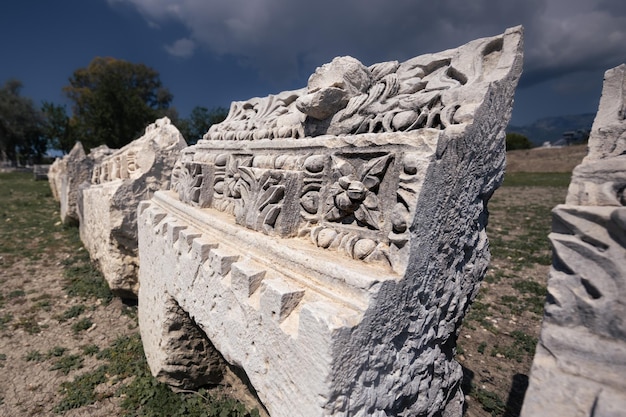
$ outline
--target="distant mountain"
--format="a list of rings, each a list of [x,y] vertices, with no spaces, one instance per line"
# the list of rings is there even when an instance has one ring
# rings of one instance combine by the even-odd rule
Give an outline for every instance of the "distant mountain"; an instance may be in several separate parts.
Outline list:
[[[556,144],[563,139],[565,133],[570,132],[569,136],[575,139],[582,136],[590,131],[596,114],[590,113],[589,114],[571,115],[542,118],[529,125],[519,126],[509,125],[507,128],[507,133],[513,132],[525,135],[536,146],[540,146],[545,142]]]

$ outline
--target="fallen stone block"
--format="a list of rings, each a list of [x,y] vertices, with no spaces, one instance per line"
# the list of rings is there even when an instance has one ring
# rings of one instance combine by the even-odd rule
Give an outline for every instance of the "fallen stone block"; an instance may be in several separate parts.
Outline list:
[[[80,142],[77,142],[69,153],[62,158],[57,158],[50,168],[48,178],[54,198],[60,203],[60,216],[63,223],[77,225],[79,220],[78,207],[78,202],[80,186],[91,181],[92,173],[95,164],[99,163],[104,157],[114,152],[105,145],[100,146],[91,150],[89,154],[85,154],[84,148]]]
[[[181,149],[186,146],[185,140],[168,118],[162,118],[147,127],[144,136],[103,158],[101,162],[94,166],[90,183],[81,188],[79,209],[80,219],[80,237],[93,260],[97,262],[112,291],[122,297],[136,297],[138,289],[137,270],[138,266],[137,251],[137,206],[140,201],[148,199],[159,189],[167,189],[173,166]]]
[[[549,237],[553,245],[553,261],[548,280],[548,294],[540,337],[531,371],[529,383],[521,413],[522,417],[574,416],[615,417],[624,415],[626,406],[626,206],[626,63],[606,72],[601,100],[589,139],[589,153],[574,170],[565,204],[556,206],[553,211],[552,232]]]
[[[503,179],[505,160],[504,131],[510,117],[513,96],[522,68],[522,29],[517,26],[499,36],[476,40],[456,49],[420,56],[404,62],[392,61],[366,66],[351,57],[340,57],[317,69],[306,88],[232,104],[226,121],[212,126],[200,142],[183,150],[172,175],[172,186],[140,204],[138,221],[140,258],[139,323],[146,354],[152,373],[170,384],[193,388],[192,378],[181,378],[175,359],[182,352],[189,376],[204,372],[211,359],[204,344],[195,362],[187,360],[189,342],[180,343],[180,333],[171,330],[171,322],[195,324],[229,365],[241,369],[271,416],[460,416],[462,412],[461,367],[454,359],[457,333],[465,312],[476,295],[489,262],[486,203]]]
[[[51,165],[48,171],[48,179],[51,190],[52,195],[55,201],[60,202],[60,197],[62,185],[62,181],[61,176],[64,172],[66,168],[66,157],[56,158],[54,162]]]

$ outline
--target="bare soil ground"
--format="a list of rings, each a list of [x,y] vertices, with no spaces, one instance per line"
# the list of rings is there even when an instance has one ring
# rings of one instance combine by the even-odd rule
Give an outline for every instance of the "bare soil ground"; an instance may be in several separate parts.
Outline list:
[[[511,151],[507,153],[507,172],[539,172],[543,173],[550,172],[571,172],[587,154],[587,145],[576,145],[574,146],[555,148],[534,148],[526,150],[521,150]]]
[[[169,397],[154,407],[163,414],[151,414],[141,408],[152,401],[161,388],[146,378],[145,387],[129,391],[120,390],[133,376],[111,364],[129,355],[137,335],[136,309],[98,289],[79,290],[72,279],[83,274],[94,274],[74,230],[63,227],[59,221],[58,209],[44,183],[24,183],[24,175],[0,174],[0,374],[0,416],[80,416],[167,415],[167,406],[174,400]],[[504,186],[496,192],[489,205],[491,214],[488,232],[491,242],[492,264],[479,295],[463,325],[458,344],[458,359],[465,368],[464,388],[467,401],[466,417],[517,416],[522,402],[543,312],[543,302],[550,261],[549,233],[551,208],[564,201],[567,182],[566,174],[555,186]],[[507,176],[523,184],[552,173],[567,173],[584,158],[586,147],[578,147],[508,152],[509,167]],[[138,407],[129,411],[128,399],[139,394]],[[243,410],[220,414],[219,408],[213,415],[244,416]],[[93,390],[79,391],[97,376]],[[191,407],[186,405],[181,415],[191,414]],[[530,179],[521,173],[542,173]],[[129,347],[120,350],[121,341],[127,341]],[[559,178],[550,174],[545,178]]]

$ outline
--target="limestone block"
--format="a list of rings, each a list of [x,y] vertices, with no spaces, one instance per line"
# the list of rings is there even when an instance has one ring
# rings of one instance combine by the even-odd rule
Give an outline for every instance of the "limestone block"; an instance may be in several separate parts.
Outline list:
[[[113,151],[105,145],[93,149],[87,156],[80,142],[76,142],[71,151],[61,159],[57,158],[50,168],[49,175],[49,180],[54,197],[60,204],[60,213],[61,219],[64,224],[77,224],[79,219],[78,210],[78,203],[79,189],[82,184],[90,182],[94,165],[100,162],[102,158]]]
[[[548,295],[539,343],[531,371],[530,380],[521,415],[525,417],[565,415],[605,417],[623,415],[626,405],[626,299],[626,202],[624,195],[626,183],[626,64],[606,71],[602,96],[589,141],[589,154],[574,171],[565,204],[554,208],[551,238],[553,246],[553,262],[548,281]]]
[[[92,259],[97,262],[112,291],[124,297],[136,297],[138,289],[137,272],[138,265],[137,254],[137,239],[136,210],[139,202],[152,196],[155,191],[168,188],[172,169],[181,149],[186,146],[185,140],[169,119],[163,118],[146,127],[145,135],[104,158],[94,166],[89,185],[82,189],[80,205],[80,236]]]
[[[52,163],[48,172],[48,179],[51,190],[52,195],[54,199],[58,202],[60,202],[60,196],[62,183],[61,176],[66,169],[65,164],[66,160],[64,156],[63,158],[56,158],[54,162]]]
[[[177,354],[164,323],[185,314],[201,329],[228,364],[240,368],[271,416],[460,416],[462,411],[461,367],[454,359],[457,331],[489,264],[486,203],[504,178],[504,130],[510,117],[513,95],[522,67],[522,29],[517,26],[496,37],[480,39],[448,51],[416,57],[405,62],[386,62],[366,67],[353,58],[341,57],[315,71],[307,88],[232,104],[227,120],[211,127],[202,141],[183,150],[172,174],[172,188],[140,204],[138,221],[140,258],[139,319],[143,343],[151,370],[166,381],[177,376],[167,371]],[[181,310],[170,309],[172,299]]]

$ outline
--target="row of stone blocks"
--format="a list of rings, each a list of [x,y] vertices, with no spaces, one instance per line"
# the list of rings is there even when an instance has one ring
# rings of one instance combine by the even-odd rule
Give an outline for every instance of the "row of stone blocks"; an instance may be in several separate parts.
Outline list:
[[[124,297],[136,298],[139,285],[137,276],[138,262],[137,230],[136,213],[139,202],[150,198],[153,193],[162,188],[168,189],[172,170],[181,150],[187,145],[184,138],[168,118],[163,118],[146,127],[144,135],[120,149],[111,149],[104,145],[93,149],[87,155],[79,141],[68,155],[55,161],[49,172],[49,180],[53,195],[60,204],[61,221],[66,224],[79,224],[81,238],[91,257],[98,265],[113,292]]]
[[[78,148],[49,172],[53,193],[61,199],[62,216],[74,207],[85,245],[115,293],[138,297],[140,330],[151,372],[174,387],[186,389],[220,381],[230,369],[248,381],[264,411],[272,416],[460,416],[462,412],[461,367],[454,359],[457,334],[463,317],[477,293],[490,259],[486,234],[488,200],[503,180],[505,160],[504,135],[522,65],[522,30],[518,26],[492,38],[478,39],[458,48],[413,58],[404,62],[391,61],[365,66],[352,57],[339,57],[315,71],[304,89],[233,103],[226,121],[213,126],[197,145],[186,147],[181,135],[166,118],[148,127],[144,137],[119,150],[100,150],[98,155],[87,156]]]

